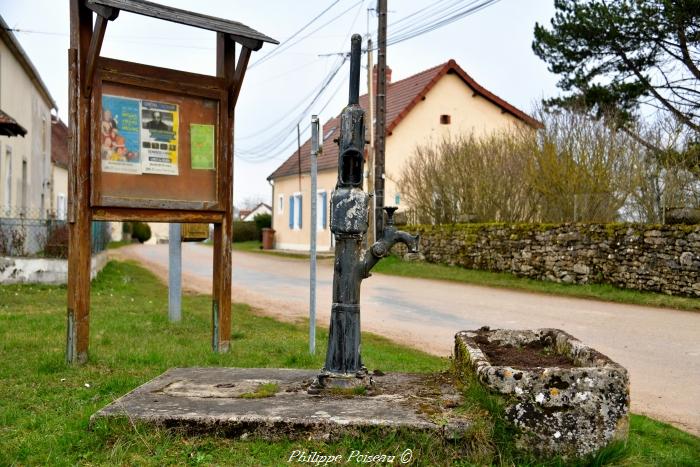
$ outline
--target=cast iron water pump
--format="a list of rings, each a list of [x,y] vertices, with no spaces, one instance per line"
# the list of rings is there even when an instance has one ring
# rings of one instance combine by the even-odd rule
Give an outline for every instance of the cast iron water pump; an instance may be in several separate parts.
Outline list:
[[[394,207],[384,208],[387,215],[386,225],[380,239],[367,250],[362,249],[368,227],[368,206],[371,195],[362,190],[363,177],[365,134],[364,112],[359,104],[360,57],[361,35],[352,35],[349,102],[342,112],[340,125],[338,173],[337,184],[331,198],[331,230],[335,239],[335,257],[333,287],[333,300],[327,354],[324,368],[312,388],[335,387],[349,387],[369,383],[367,370],[362,363],[360,352],[360,282],[370,276],[370,271],[379,260],[388,255],[393,245],[398,242],[404,243],[412,253],[418,249],[418,237],[396,230],[393,221]]]

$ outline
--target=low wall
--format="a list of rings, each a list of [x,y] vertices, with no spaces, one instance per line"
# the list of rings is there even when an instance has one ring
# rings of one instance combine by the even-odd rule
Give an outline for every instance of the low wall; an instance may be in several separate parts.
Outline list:
[[[700,225],[668,225],[658,226],[631,224],[571,224],[551,225],[529,224],[460,224],[462,225],[408,226],[403,229],[421,235],[421,253],[428,262],[458,265],[465,268],[512,273],[519,276],[566,283],[608,283],[620,287],[678,295],[700,296]]]
[[[0,284],[35,283],[58,285],[67,284],[67,271],[68,269],[67,260],[63,259],[31,258],[7,257],[0,257]],[[103,251],[92,256],[91,263],[91,279],[94,279],[108,261],[107,253]]]

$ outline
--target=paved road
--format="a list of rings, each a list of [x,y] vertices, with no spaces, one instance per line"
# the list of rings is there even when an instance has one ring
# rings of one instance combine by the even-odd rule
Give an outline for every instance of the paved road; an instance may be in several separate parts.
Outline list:
[[[496,328],[526,328],[553,327],[565,330],[628,368],[631,375],[632,410],[669,422],[700,436],[700,313],[688,312],[551,296],[430,280],[405,278],[376,274],[362,284],[362,329],[383,334],[394,340],[443,356],[451,354],[454,334],[460,330],[477,328],[486,325]],[[253,253],[233,252],[233,301],[248,303],[271,315],[285,319],[293,319],[308,315],[308,261]],[[195,290],[209,293],[211,289],[212,248],[195,244],[183,244],[184,286]],[[167,277],[167,245],[131,246],[116,251],[147,264],[162,277]],[[318,323],[328,323],[331,303],[332,264],[327,260],[318,266]]]

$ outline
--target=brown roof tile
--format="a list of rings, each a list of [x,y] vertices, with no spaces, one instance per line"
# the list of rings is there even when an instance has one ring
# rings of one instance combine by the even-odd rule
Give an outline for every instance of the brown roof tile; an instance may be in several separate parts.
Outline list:
[[[455,73],[475,92],[532,127],[539,128],[543,125],[538,121],[484,88],[475,81],[453,60],[449,61],[399,81],[387,84],[387,131],[389,135],[412,109],[432,88],[445,74]],[[337,137],[337,129],[339,125],[339,115],[323,124],[323,134],[322,151],[318,159],[318,171],[337,168],[338,145],[332,141]],[[268,180],[299,173],[299,161],[297,150],[269,176]],[[301,146],[301,173],[310,173],[310,138]],[[368,96],[365,94],[360,96],[359,103],[362,108],[367,110]]]

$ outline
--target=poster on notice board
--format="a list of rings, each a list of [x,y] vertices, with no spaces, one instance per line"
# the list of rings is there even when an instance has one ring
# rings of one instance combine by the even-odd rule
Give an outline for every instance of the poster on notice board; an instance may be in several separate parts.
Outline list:
[[[178,175],[178,138],[179,113],[178,105],[150,100],[141,100],[108,95],[103,95],[102,100],[101,139],[101,149],[102,171],[106,172],[132,174],[145,174]]]

